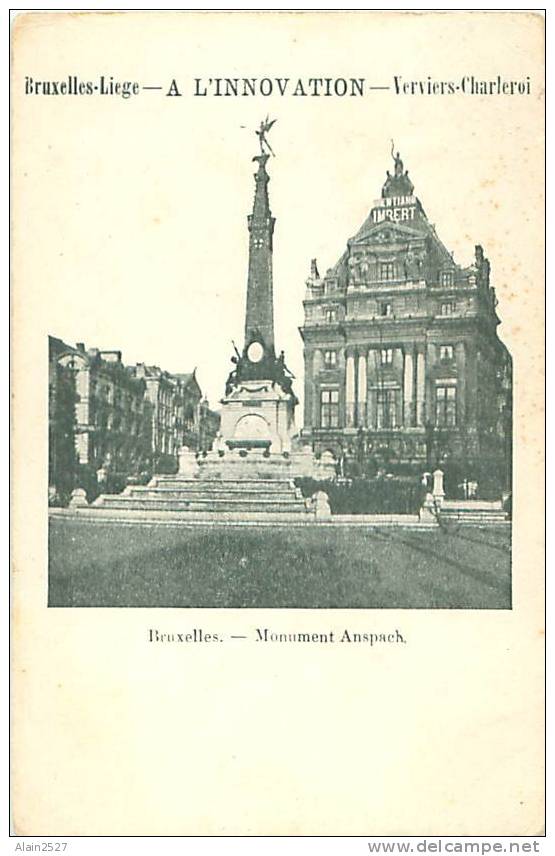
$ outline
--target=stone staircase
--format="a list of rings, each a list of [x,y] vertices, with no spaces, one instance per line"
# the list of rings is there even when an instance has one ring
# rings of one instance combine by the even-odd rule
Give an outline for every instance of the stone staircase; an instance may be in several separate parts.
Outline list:
[[[121,494],[105,494],[98,497],[92,507],[118,511],[161,511],[218,514],[283,514],[304,516],[311,513],[310,505],[290,480],[210,480],[190,479],[177,476],[155,476],[147,486],[128,486]]]
[[[508,514],[503,510],[501,501],[463,500],[445,500],[442,505],[440,515],[440,520],[444,522],[457,522],[462,524],[477,525],[482,525],[501,524],[509,522]]]

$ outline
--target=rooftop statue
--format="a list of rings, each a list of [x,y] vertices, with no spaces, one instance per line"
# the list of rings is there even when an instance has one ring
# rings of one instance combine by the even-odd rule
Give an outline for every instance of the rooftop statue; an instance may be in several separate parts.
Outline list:
[[[267,115],[266,120],[261,121],[259,130],[254,131],[259,138],[260,150],[260,155],[266,155],[268,151],[273,157],[275,155],[266,137],[267,134],[273,125],[277,120],[275,119],[269,122],[269,118]]]
[[[391,155],[394,161],[394,172],[393,176],[388,170],[386,181],[382,189],[382,197],[399,196],[408,196],[413,194],[414,187],[408,176],[408,170],[404,170],[404,165],[399,152],[395,154],[394,143],[391,139]]]
[[[402,176],[404,172],[403,162],[398,151],[396,155],[394,153],[394,144],[392,139],[391,154],[394,160],[395,168],[395,176],[398,177]]]

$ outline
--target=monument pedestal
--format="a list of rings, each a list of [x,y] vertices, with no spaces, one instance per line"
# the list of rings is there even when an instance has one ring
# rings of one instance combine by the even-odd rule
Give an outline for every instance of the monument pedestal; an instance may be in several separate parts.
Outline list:
[[[295,395],[286,391],[274,380],[247,380],[240,383],[230,391],[222,401],[221,422],[220,430],[222,441],[228,449],[258,449],[274,454],[289,453],[295,428],[294,421]]]
[[[180,468],[177,478],[205,481],[245,482],[266,481],[292,482],[296,478],[305,477],[320,481],[332,480],[336,475],[336,461],[330,453],[324,453],[318,460],[309,446],[296,451],[276,453],[258,447],[242,448],[220,448],[196,455],[187,450],[184,455],[180,455]]]
[[[240,381],[228,389],[228,393],[222,401],[221,429],[210,451],[196,454],[183,446],[179,458],[179,476],[204,481],[217,480],[230,482],[264,480],[289,481],[302,476],[324,481],[336,476],[335,458],[329,453],[325,453],[317,460],[310,446],[303,446],[294,438],[295,426],[294,420],[295,396],[276,381],[260,379]]]

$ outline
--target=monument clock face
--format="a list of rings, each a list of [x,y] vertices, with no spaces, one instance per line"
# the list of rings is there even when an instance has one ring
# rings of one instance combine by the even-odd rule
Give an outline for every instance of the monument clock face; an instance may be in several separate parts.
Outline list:
[[[263,357],[264,353],[264,349],[260,342],[255,341],[250,344],[247,351],[247,356],[249,360],[254,363],[260,362]]]

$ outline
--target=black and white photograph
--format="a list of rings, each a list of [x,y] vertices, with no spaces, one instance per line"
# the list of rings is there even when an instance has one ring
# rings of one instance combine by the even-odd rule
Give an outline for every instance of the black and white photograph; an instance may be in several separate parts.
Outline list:
[[[230,343],[232,371],[221,365],[221,397],[211,406],[199,382],[204,365],[183,372],[202,356],[181,347],[183,363],[176,374],[143,362],[126,366],[121,350],[106,350],[49,336],[49,505],[50,509],[49,602],[51,606],[123,606],[401,608],[511,608],[510,552],[512,484],[512,360],[498,330],[502,318],[490,262],[481,243],[469,247],[469,264],[459,265],[428,218],[400,154],[384,136],[381,158],[372,152],[369,169],[384,161],[384,182],[358,231],[347,238],[340,259],[320,274],[318,258],[308,259],[306,284],[299,283],[298,300],[304,314],[296,350],[304,353],[300,376],[290,370],[275,330],[274,307],[286,292],[273,277],[274,255],[288,256],[270,200],[273,119],[265,117],[235,156],[254,166],[251,213],[218,227],[234,232],[238,247],[248,246],[248,263],[243,279],[226,285],[244,314],[244,323]],[[220,334],[201,301],[195,310],[200,324],[211,330],[200,351],[207,363],[212,360],[210,341]],[[297,220],[302,210],[298,193],[281,216]],[[174,311],[187,313],[188,296],[184,289]],[[253,82],[225,80],[221,84],[235,89]],[[183,243],[175,247],[175,270],[180,268]],[[158,306],[165,303],[163,282],[157,289]],[[300,426],[298,390],[305,400]],[[188,231],[190,212],[183,212],[183,229]],[[327,199],[344,189],[329,187]],[[437,168],[450,174],[447,160]]]

